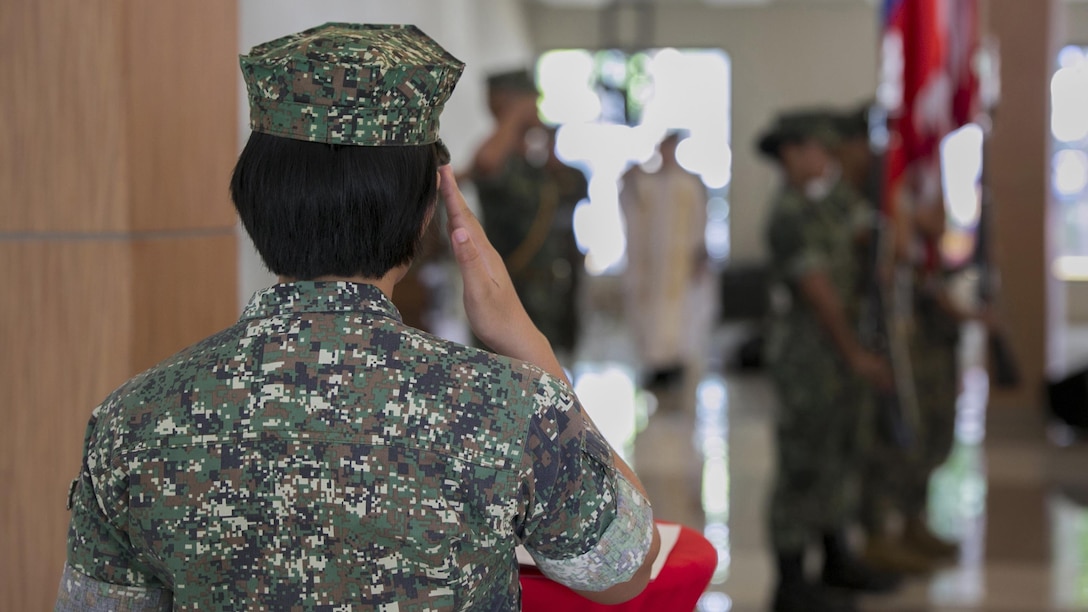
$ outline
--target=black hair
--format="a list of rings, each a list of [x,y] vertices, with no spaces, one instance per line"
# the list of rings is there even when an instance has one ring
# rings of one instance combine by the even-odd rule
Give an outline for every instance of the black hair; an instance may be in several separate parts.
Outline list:
[[[437,198],[437,149],[435,145],[377,146],[330,145],[253,132],[240,156],[231,178],[231,195],[242,222],[268,269],[278,275],[304,281],[323,276],[358,276],[378,279],[397,266],[411,261],[418,251],[425,220]]]

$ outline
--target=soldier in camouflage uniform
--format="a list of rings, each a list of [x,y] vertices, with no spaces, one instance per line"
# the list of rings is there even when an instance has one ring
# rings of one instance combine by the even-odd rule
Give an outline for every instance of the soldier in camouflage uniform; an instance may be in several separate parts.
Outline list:
[[[951,303],[946,293],[945,274],[938,263],[936,268],[920,268],[915,282],[914,329],[909,342],[911,364],[918,400],[920,427],[919,435],[920,447],[916,462],[912,463],[901,511],[905,520],[902,536],[907,545],[939,561],[958,557],[959,547],[940,538],[930,530],[927,519],[930,477],[950,456],[954,446],[957,399],[959,394],[958,342],[961,323],[974,315],[959,312]]]
[[[876,567],[907,574],[925,574],[935,568],[928,546],[889,530],[889,520],[894,513],[919,517],[923,514],[930,471],[922,466],[933,461],[924,459],[926,455],[940,455],[933,467],[943,462],[951,445],[952,422],[947,422],[947,429],[934,426],[945,410],[934,411],[932,407],[948,405],[937,396],[946,392],[947,386],[941,377],[953,382],[952,407],[955,401],[954,363],[950,368],[945,354],[928,352],[918,344],[918,333],[903,339],[912,378],[904,376],[900,382],[910,384],[908,389],[899,389],[900,411],[914,410],[919,418],[910,418],[910,444],[905,448],[884,419],[874,418],[868,434],[874,439],[863,452],[860,518],[866,533],[865,560]],[[868,194],[870,198],[880,197],[882,188],[871,169],[874,162],[869,140],[868,105],[839,116],[837,123],[842,143],[838,152],[845,180],[856,192]],[[912,524],[904,533],[919,534],[917,518],[905,522]],[[930,438],[948,432],[947,444]],[[879,265],[891,270],[893,263],[889,257]],[[885,286],[884,295],[891,300],[891,292]]]
[[[537,90],[530,74],[524,70],[492,75],[488,81],[489,108],[496,122],[496,130],[482,143],[475,156],[471,175],[478,191],[483,224],[489,239],[506,262],[516,290],[531,318],[558,351],[568,356],[573,352],[578,334],[578,321],[576,296],[583,258],[574,239],[573,214],[575,205],[587,196],[587,181],[582,173],[561,163],[554,154],[554,133],[542,124],[537,113]]]
[[[900,228],[900,266],[909,281],[899,288],[909,297],[910,309],[902,315],[909,324],[908,347],[910,367],[917,401],[917,423],[912,445],[908,449],[882,448],[875,453],[866,478],[866,486],[870,491],[864,516],[870,539],[866,557],[883,567],[897,567],[922,573],[958,556],[958,547],[940,538],[930,530],[926,517],[930,477],[948,458],[953,447],[959,379],[957,356],[959,329],[962,322],[980,315],[961,311],[950,300],[945,287],[945,273],[938,246],[946,225],[938,172],[923,173],[916,165],[896,196],[897,223]],[[900,518],[903,528],[898,532],[889,528],[890,518]]]
[[[439,167],[438,117],[464,66],[415,27],[329,24],[256,47],[240,59],[251,102],[251,136],[232,176],[232,195],[242,221],[266,263],[282,282],[254,294],[238,323],[176,354],[121,386],[94,410],[86,434],[83,466],[68,495],[72,512],[68,557],[57,601],[57,610],[401,610],[518,610],[521,602],[514,546],[524,544],[545,574],[595,600],[614,603],[643,589],[659,545],[649,506],[636,476],[615,454],[582,409],[547,342],[520,306],[501,261],[464,203],[449,166]],[[439,187],[445,202],[450,238],[464,279],[466,308],[473,330],[501,355],[456,344],[405,326],[389,297],[410,263],[420,236],[435,210]]]
[[[859,345],[856,334],[857,259],[855,250],[857,195],[838,180],[829,152],[836,140],[828,113],[821,111],[804,111],[783,116],[759,141],[760,151],[780,164],[785,183],[773,202],[766,229],[771,258],[773,319],[768,336],[767,356],[772,383],[778,396],[777,435],[777,469],[770,507],[771,539],[778,559],[779,579],[773,604],[775,612],[853,609],[852,600],[836,597],[827,587],[880,591],[895,587],[894,577],[876,572],[858,562],[847,544],[844,531],[855,517],[858,449],[866,416],[860,390],[865,381],[882,387],[891,383],[885,362]],[[821,585],[808,581],[803,570],[804,553],[816,540],[822,540],[825,558]]]

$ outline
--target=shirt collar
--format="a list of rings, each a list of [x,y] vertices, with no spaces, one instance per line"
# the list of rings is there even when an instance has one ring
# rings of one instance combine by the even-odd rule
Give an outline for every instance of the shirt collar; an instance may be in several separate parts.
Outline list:
[[[401,322],[402,318],[398,310],[382,291],[373,285],[362,283],[314,281],[301,281],[297,282],[277,284],[255,292],[241,315],[242,320],[302,313],[335,312],[363,312]]]

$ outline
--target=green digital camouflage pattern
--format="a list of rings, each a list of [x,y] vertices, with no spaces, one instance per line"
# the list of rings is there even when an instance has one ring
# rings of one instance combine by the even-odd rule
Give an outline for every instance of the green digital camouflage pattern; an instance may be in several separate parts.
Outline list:
[[[848,188],[839,185],[821,202],[811,202],[796,190],[784,189],[774,201],[767,227],[773,281],[777,287],[776,310],[768,332],[767,356],[770,376],[778,400],[777,427],[777,469],[770,504],[771,541],[778,550],[800,550],[822,532],[844,526],[857,507],[857,469],[863,408],[861,384],[845,365],[827,333],[799,289],[797,280],[810,272],[826,274],[844,304],[851,304],[856,290],[853,211]]]
[[[578,333],[578,320],[576,302],[578,275],[584,260],[574,239],[573,216],[575,205],[587,195],[587,183],[581,171],[561,165],[534,166],[521,156],[513,156],[507,160],[501,173],[491,178],[475,179],[481,208],[481,220],[486,234],[500,255],[509,262],[514,253],[529,253],[525,265],[510,270],[515,289],[531,319],[557,350],[573,351]],[[527,248],[526,241],[536,224],[543,224],[544,232],[540,243]]]
[[[68,564],[80,573],[111,584],[169,589],[177,609],[351,610],[520,610],[515,547],[519,542],[546,560],[578,559],[597,546],[617,514],[617,478],[610,448],[585,415],[569,386],[533,366],[438,338],[403,325],[395,308],[377,288],[366,284],[304,282],[274,286],[256,294],[237,324],[181,352],[124,384],[94,411],[87,430],[83,468],[73,490]],[[615,569],[574,561],[585,576],[602,576]]]
[[[431,144],[438,139],[439,117],[465,66],[415,26],[330,23],[259,45],[239,58],[250,103],[250,128],[255,131],[300,140],[364,146]]]
[[[920,406],[924,413],[926,440],[922,454],[922,463],[925,470],[932,471],[945,462],[952,451],[957,400],[959,393],[959,373],[957,349],[959,340],[959,323],[953,315],[944,311],[932,295],[923,295],[917,300],[914,314],[915,328],[909,343],[911,360]]]
[[[891,514],[898,514],[913,518],[923,514],[927,506],[929,482],[933,472],[947,460],[953,448],[955,436],[956,405],[959,391],[959,374],[957,360],[958,324],[951,315],[941,309],[923,283],[918,283],[913,316],[914,327],[908,340],[910,362],[918,408],[918,421],[911,448],[903,449],[887,441],[873,446],[865,471],[863,521],[872,531],[881,529]]]

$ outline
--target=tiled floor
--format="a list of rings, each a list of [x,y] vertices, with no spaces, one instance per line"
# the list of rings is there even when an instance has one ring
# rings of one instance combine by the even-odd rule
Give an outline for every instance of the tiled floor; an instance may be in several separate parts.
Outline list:
[[[602,314],[586,322],[587,336],[573,368],[581,398],[608,437],[626,451],[649,491],[658,517],[701,529],[719,550],[719,568],[699,608],[708,612],[750,612],[767,610],[773,577],[765,531],[764,508],[773,465],[772,423],[776,402],[763,375],[735,373],[723,367],[721,357],[736,340],[738,328],[722,328],[713,338],[701,367],[676,391],[656,398],[636,388],[629,340],[617,320]],[[1088,441],[1063,447],[1050,443],[1041,415],[1018,413],[986,415],[986,373],[975,368],[966,372],[957,428],[958,441],[951,460],[932,478],[931,522],[941,534],[963,541],[960,563],[925,579],[909,581],[893,596],[861,599],[863,610],[916,611],[999,611],[1088,610]]]

